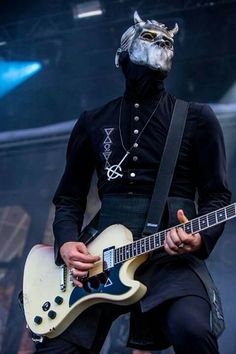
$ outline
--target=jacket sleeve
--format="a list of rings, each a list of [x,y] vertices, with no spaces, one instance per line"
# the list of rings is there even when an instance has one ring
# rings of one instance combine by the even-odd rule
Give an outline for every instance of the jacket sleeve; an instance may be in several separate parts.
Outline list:
[[[202,108],[195,132],[193,146],[193,154],[194,174],[196,179],[196,183],[198,196],[198,215],[200,216],[230,204],[231,194],[228,188],[227,176],[226,159],[223,133],[217,118],[212,110],[209,106],[205,105]],[[204,259],[208,257],[222,233],[224,228],[224,223],[202,231],[201,234],[203,243],[201,249],[194,253],[201,259]]]
[[[54,240],[55,263],[59,265],[63,263],[59,252],[60,248],[65,242],[74,241],[78,241],[78,237],[81,230],[85,210],[86,206],[87,196],[89,189],[94,168],[94,161],[92,149],[88,131],[88,125],[86,119],[86,111],[80,117],[73,129],[68,143],[65,170],[53,199],[53,203],[55,204],[55,216],[53,224]]]

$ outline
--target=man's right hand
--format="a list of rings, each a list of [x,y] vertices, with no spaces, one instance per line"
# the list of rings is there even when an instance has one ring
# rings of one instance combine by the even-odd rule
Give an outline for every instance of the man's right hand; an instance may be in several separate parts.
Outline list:
[[[60,254],[65,263],[72,273],[73,279],[74,284],[79,287],[83,287],[83,283],[80,279],[87,276],[88,272],[94,265],[94,263],[100,260],[100,256],[94,256],[89,254],[88,250],[84,243],[80,242],[66,242],[61,246],[60,250]]]

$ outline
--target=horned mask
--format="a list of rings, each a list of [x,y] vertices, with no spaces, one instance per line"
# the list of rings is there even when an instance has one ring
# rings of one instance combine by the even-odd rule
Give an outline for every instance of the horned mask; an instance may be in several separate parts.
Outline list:
[[[173,37],[179,30],[177,23],[172,30],[168,30],[166,26],[154,20],[143,21],[135,10],[134,17],[134,25],[128,28],[122,36],[120,48],[117,51],[115,61],[116,66],[119,67],[120,54],[123,52],[128,52],[130,60],[135,64],[147,66],[152,69],[167,73],[170,71],[174,52],[173,45],[174,41]]]

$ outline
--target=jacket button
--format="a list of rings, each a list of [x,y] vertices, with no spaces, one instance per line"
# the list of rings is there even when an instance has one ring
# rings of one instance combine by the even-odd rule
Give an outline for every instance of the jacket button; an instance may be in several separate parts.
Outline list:
[[[133,131],[136,136],[139,132],[139,131],[140,130],[136,129]]]
[[[136,175],[133,171],[131,174],[130,172],[130,177],[134,178]]]
[[[136,122],[139,121],[139,116],[135,116],[134,119]]]
[[[138,157],[137,156],[133,156],[133,161],[137,161],[138,159]]]
[[[134,143],[133,146],[134,148],[138,148],[138,143]]]
[[[140,104],[139,106],[139,103],[135,103],[134,106],[135,108],[139,108]]]

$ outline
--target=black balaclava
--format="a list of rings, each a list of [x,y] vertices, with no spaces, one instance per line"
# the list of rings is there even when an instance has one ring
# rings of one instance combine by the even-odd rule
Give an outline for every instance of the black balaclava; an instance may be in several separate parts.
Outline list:
[[[120,64],[121,68],[126,80],[126,89],[125,94],[131,97],[140,99],[148,97],[151,98],[160,94],[164,89],[164,82],[163,82],[167,75],[167,72],[166,74],[162,72],[153,70],[147,66],[135,64],[130,60],[127,52],[123,52],[120,57]]]

